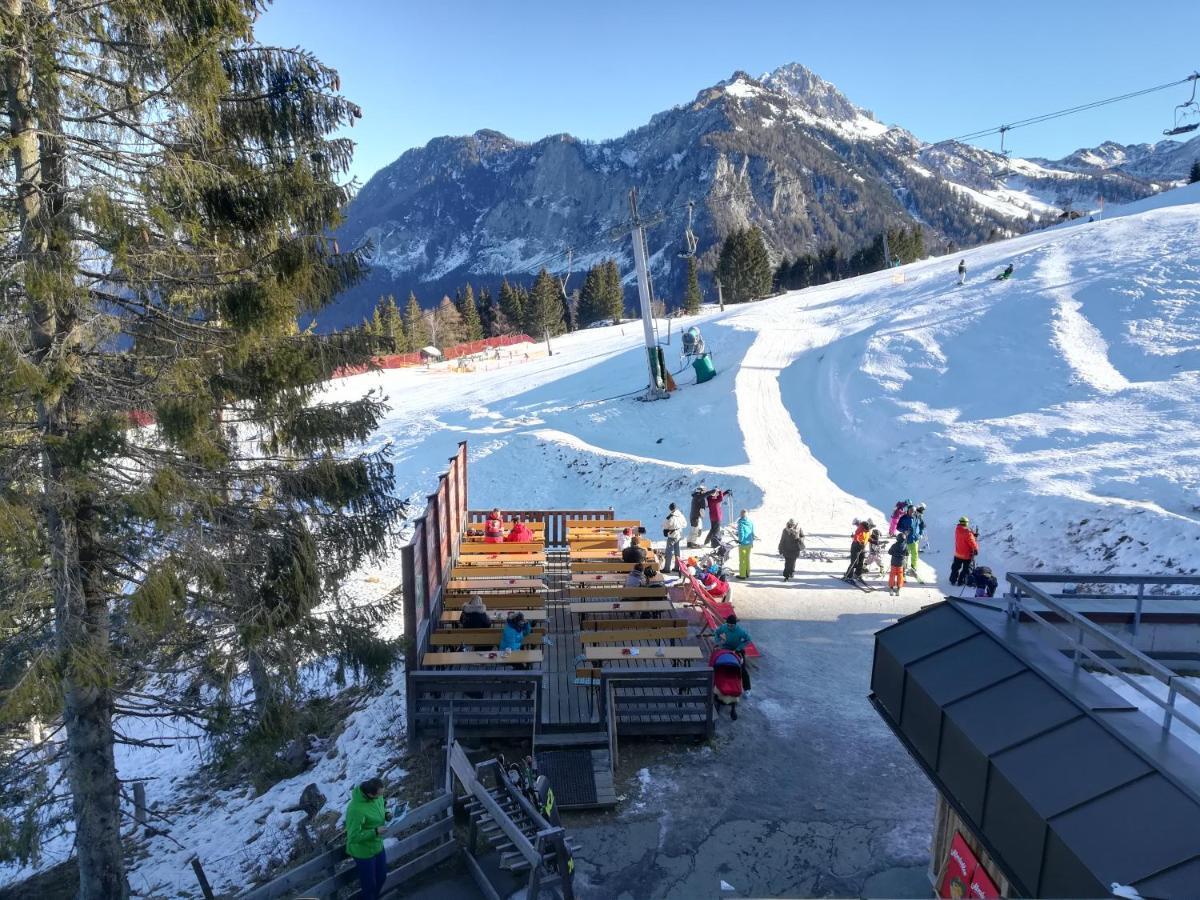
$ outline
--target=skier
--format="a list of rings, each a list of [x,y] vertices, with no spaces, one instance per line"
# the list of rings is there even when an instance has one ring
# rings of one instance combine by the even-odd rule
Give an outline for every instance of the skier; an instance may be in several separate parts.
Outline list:
[[[644,563],[646,559],[646,552],[641,546],[637,536],[631,536],[630,543],[622,552],[622,561],[626,563]]]
[[[926,506],[923,502],[919,502],[915,507],[914,512],[919,528],[919,547],[921,551],[928,551],[928,531],[924,519],[924,514],[926,510]]]
[[[904,531],[908,536],[908,549],[910,561],[909,571],[916,578],[917,574],[916,567],[919,549],[920,530],[921,525],[916,513],[914,506],[910,504],[906,507],[905,512],[897,522],[897,531]]]
[[[854,520],[856,528],[851,540],[850,561],[843,580],[850,582],[861,581],[863,577],[863,565],[865,558],[865,549],[869,539],[869,533],[874,524],[867,520]]]
[[[889,521],[889,528],[888,537],[895,536],[898,525],[898,521],[911,501],[907,500],[897,501],[893,512]]]
[[[691,503],[689,517],[689,522],[692,530],[687,544],[688,548],[693,549],[703,546],[702,539],[703,535],[702,518],[705,505],[706,486],[702,484],[691,493]]]
[[[708,545],[715,548],[720,545],[719,536],[723,518],[722,503],[725,498],[732,495],[732,491],[714,488],[706,494],[705,499],[710,521],[710,529],[706,541]]]
[[[387,876],[387,861],[382,839],[388,815],[385,808],[383,780],[376,778],[371,778],[354,787],[344,813],[347,855],[354,859],[361,890],[360,896],[366,900],[378,900]]]
[[[686,532],[687,522],[682,513],[672,501],[669,505],[669,512],[663,523],[663,533],[665,540],[665,571],[670,572],[674,570],[674,565],[680,555],[680,542]]]
[[[1007,267],[1003,271],[1003,272],[996,276],[995,280],[1007,280],[1012,276],[1014,269],[1013,263],[1009,263]]]
[[[951,585],[957,586],[966,585],[970,577],[974,559],[979,549],[977,538],[975,534],[969,527],[969,518],[961,517],[955,530],[955,550],[949,578]]]
[[[478,629],[491,627],[491,620],[485,603],[481,596],[474,594],[464,605],[460,614],[459,625],[463,628]]]
[[[493,508],[489,514],[485,523],[484,530],[484,539],[486,543],[500,543],[504,541],[504,526],[501,514],[498,508]]]
[[[633,532],[631,528],[625,527],[617,537],[617,549],[623,551],[631,545],[633,538]]]
[[[967,270],[965,263],[965,259],[959,261],[957,270],[958,272],[958,284],[961,285],[965,284]]]
[[[749,520],[747,510],[743,509],[737,521],[737,536],[739,548],[739,567],[738,578],[744,580],[749,577],[751,551],[755,538],[753,523]]]
[[[882,558],[882,538],[877,528],[872,528],[869,534],[866,557],[864,561],[864,569],[876,569],[879,575],[883,574],[884,568]]]
[[[794,577],[795,563],[800,553],[804,548],[804,535],[795,520],[789,519],[782,532],[779,543],[778,552],[784,558],[783,580],[790,581]]]
[[[514,524],[507,537],[506,542],[520,543],[534,541],[534,535],[532,531],[524,521],[514,517]]]
[[[905,563],[908,551],[907,546],[907,534],[902,531],[896,535],[896,539],[888,551],[890,559],[890,567],[888,585],[889,593],[898,596],[904,585],[904,573]]]
[[[519,651],[525,639],[530,635],[532,627],[525,619],[524,613],[520,611],[514,611],[509,613],[503,629],[499,646],[500,651]]]

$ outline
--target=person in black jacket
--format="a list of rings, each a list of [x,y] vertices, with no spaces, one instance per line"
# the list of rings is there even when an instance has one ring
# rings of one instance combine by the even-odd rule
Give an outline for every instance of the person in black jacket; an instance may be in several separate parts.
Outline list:
[[[626,563],[643,563],[646,558],[645,550],[641,547],[639,538],[634,536],[629,546],[622,551],[622,560]]]
[[[689,523],[692,530],[686,545],[690,548],[698,548],[702,546],[703,534],[703,513],[705,506],[705,496],[707,492],[706,486],[702,484],[692,492],[689,516]]]
[[[459,619],[459,625],[463,628],[478,629],[491,627],[491,620],[482,597],[476,595],[471,597],[463,607]]]
[[[783,578],[786,582],[793,579],[796,560],[804,548],[803,533],[795,520],[789,519],[781,535],[778,550],[779,554],[784,558]]]

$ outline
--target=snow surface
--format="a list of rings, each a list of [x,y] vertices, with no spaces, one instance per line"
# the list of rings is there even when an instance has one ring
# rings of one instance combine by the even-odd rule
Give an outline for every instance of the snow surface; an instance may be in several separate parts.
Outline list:
[[[370,444],[393,446],[399,496],[425,495],[461,439],[470,441],[470,503],[477,507],[608,507],[653,526],[699,482],[734,488],[734,511],[748,509],[761,538],[753,557],[755,576],[738,607],[749,618],[778,619],[777,597],[794,598],[806,624],[899,616],[939,598],[937,584],[896,597],[825,588],[819,577],[786,587],[778,582],[775,538],[787,518],[797,517],[813,545],[842,551],[855,516],[882,517],[899,497],[927,501],[931,549],[922,556],[926,581],[947,570],[954,523],[964,514],[981,527],[981,561],[996,570],[1066,569],[1194,572],[1200,535],[1200,317],[1200,184],[1111,210],[1103,222],[1069,224],[942,258],[658,325],[674,364],[681,327],[700,324],[720,375],[701,386],[678,364],[680,389],[669,401],[642,404],[633,396],[646,381],[640,322],[590,329],[553,340],[554,355],[494,372],[451,374],[441,367],[371,373],[330,383],[329,394],[344,398],[382,387],[393,407]],[[186,857],[197,851],[217,891],[231,890],[285,851],[300,815],[280,813],[314,780],[337,810],[354,782],[384,765],[403,731],[403,677],[398,668],[380,693],[350,716],[335,746],[313,769],[254,798],[247,789],[195,801],[181,785],[202,760],[198,742],[185,740],[173,755],[122,757],[122,776],[156,773],[148,791],[188,849],[157,837],[131,869],[137,892],[195,892]],[[874,715],[862,701],[867,674],[806,672],[816,704],[853,713],[864,730]],[[815,637],[798,627],[755,636],[770,658],[802,660]],[[360,576],[360,591],[384,593],[396,583],[395,563]],[[775,712],[780,728],[795,733],[805,709],[782,701]],[[965,258],[970,282],[957,288],[954,267]],[[1009,261],[1017,268],[1010,281],[990,280]],[[757,702],[772,703],[770,684],[756,687]],[[29,873],[0,867],[0,884]],[[66,840],[46,849],[50,859],[70,850]],[[921,844],[920,829],[904,841]]]

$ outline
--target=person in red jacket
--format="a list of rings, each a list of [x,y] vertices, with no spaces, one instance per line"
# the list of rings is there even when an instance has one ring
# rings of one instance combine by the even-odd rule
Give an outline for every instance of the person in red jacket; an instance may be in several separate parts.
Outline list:
[[[527,526],[525,522],[514,517],[514,524],[506,539],[506,542],[521,543],[533,542],[535,538],[531,529]]]
[[[961,517],[955,530],[955,550],[949,578],[951,585],[957,586],[966,584],[973,567],[973,561],[978,552],[979,547],[976,535],[969,527],[969,521],[967,516]]]
[[[719,537],[723,518],[722,503],[726,497],[732,494],[731,490],[714,488],[705,495],[711,526],[705,542],[712,547],[718,547],[720,543]]]
[[[505,537],[503,521],[499,509],[495,508],[488,515],[484,528],[485,542],[490,543],[499,543],[503,542]]]

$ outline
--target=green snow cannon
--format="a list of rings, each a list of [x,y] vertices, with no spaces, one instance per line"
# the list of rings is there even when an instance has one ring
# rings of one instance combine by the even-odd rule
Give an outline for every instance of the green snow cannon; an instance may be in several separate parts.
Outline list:
[[[716,373],[715,368],[712,361],[711,354],[706,353],[696,358],[693,362],[693,366],[696,376],[696,383],[700,384],[708,381],[715,377]]]

